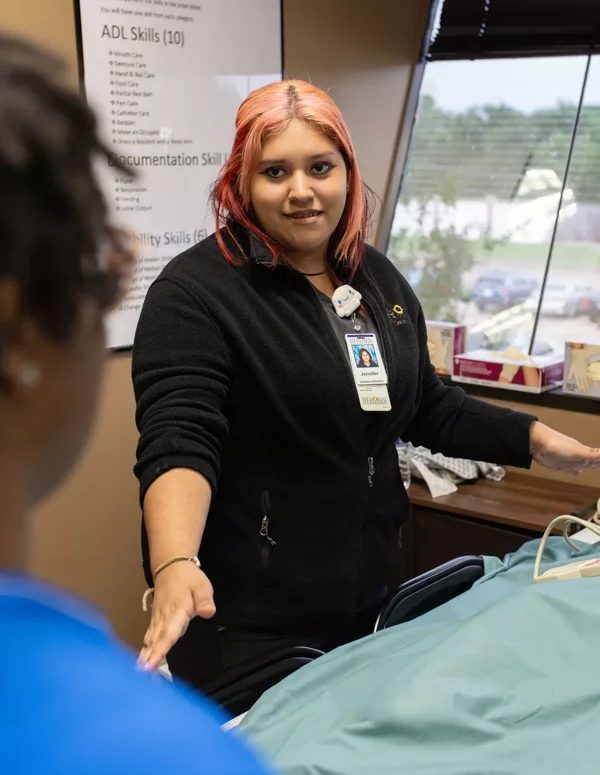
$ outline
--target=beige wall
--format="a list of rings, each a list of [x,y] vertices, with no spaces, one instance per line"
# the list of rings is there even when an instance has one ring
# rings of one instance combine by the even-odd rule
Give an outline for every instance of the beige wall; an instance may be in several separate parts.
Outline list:
[[[63,488],[39,510],[34,519],[30,545],[29,567],[35,573],[67,588],[92,601],[106,613],[122,638],[136,647],[141,641],[147,616],[141,610],[141,599],[145,587],[141,569],[140,542],[140,510],[138,504],[137,482],[132,472],[137,436],[134,420],[135,406],[130,376],[131,359],[128,354],[110,357],[107,365],[100,409],[94,433],[80,466]]]
[[[121,636],[133,645],[139,644],[144,628],[145,617],[140,606],[144,585],[140,567],[139,532],[140,521],[136,483],[132,474],[136,437],[134,418],[134,403],[129,374],[131,359],[127,356],[116,356],[109,359],[100,411],[94,435],[81,465],[63,489],[41,508],[33,521],[28,564],[32,571],[87,598],[106,612]],[[66,60],[76,81],[77,65],[73,0],[0,0],[0,27],[4,30],[27,35],[56,51]]]
[[[3,31],[28,36],[58,53],[66,61],[74,75],[77,73],[77,58],[74,13],[72,0],[24,0],[17,2],[10,0],[0,0],[0,27]]]
[[[403,116],[405,102],[424,31],[430,0],[290,0],[284,3],[284,56],[287,76],[307,80],[328,91],[339,106],[349,126],[357,152],[363,177],[381,200],[385,195],[398,132]],[[371,237],[376,233],[377,216],[376,212]]]
[[[131,472],[135,449],[134,405],[129,375],[130,357],[124,355],[110,357],[97,425],[82,464],[62,490],[40,510],[34,521],[30,547],[30,567],[33,571],[90,599],[107,613],[120,635],[134,646],[139,645],[146,621],[140,610],[140,598],[144,587],[140,567],[139,536],[139,513],[136,482]],[[359,155],[364,177],[381,197],[385,192],[395,141],[425,21],[427,0],[286,0],[284,26],[287,75],[308,79],[331,91],[348,121]],[[75,74],[76,54],[72,0],[0,0],[0,26],[32,36],[56,50],[65,57]],[[545,410],[540,418],[562,431],[577,436],[589,444],[600,443],[600,417]],[[600,484],[599,474],[586,476],[587,482]]]

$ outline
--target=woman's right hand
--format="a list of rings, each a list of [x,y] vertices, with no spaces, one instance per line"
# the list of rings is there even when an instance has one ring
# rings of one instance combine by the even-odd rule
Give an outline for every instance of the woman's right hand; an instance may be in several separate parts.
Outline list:
[[[185,633],[191,620],[196,616],[206,619],[212,618],[215,614],[216,610],[213,598],[213,586],[203,571],[191,562],[178,562],[169,566],[159,573],[155,581],[151,620],[144,638],[144,646],[140,653],[138,665],[143,670],[155,670],[172,647]]]

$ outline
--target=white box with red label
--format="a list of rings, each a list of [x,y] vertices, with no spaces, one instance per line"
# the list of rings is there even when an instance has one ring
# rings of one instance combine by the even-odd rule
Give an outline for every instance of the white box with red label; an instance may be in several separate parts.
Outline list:
[[[534,393],[540,393],[556,388],[562,384],[564,371],[564,357],[556,354],[540,356],[527,356],[510,349],[505,353],[487,350],[478,350],[455,356],[452,380],[459,382],[490,386]]]

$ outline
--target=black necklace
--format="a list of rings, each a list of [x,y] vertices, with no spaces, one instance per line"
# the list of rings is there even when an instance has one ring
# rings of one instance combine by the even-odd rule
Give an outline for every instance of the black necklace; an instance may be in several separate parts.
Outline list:
[[[322,275],[326,273],[326,269],[319,272],[313,273],[308,273],[302,272],[298,270],[303,276],[310,277],[318,276]]]

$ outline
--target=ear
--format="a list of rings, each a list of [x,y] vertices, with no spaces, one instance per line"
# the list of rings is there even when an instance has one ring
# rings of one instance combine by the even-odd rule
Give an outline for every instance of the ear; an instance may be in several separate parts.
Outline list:
[[[42,377],[41,367],[37,355],[39,340],[38,330],[31,319],[27,318],[22,309],[21,296],[18,284],[13,278],[0,279],[0,390],[12,393],[28,390],[38,386]]]

